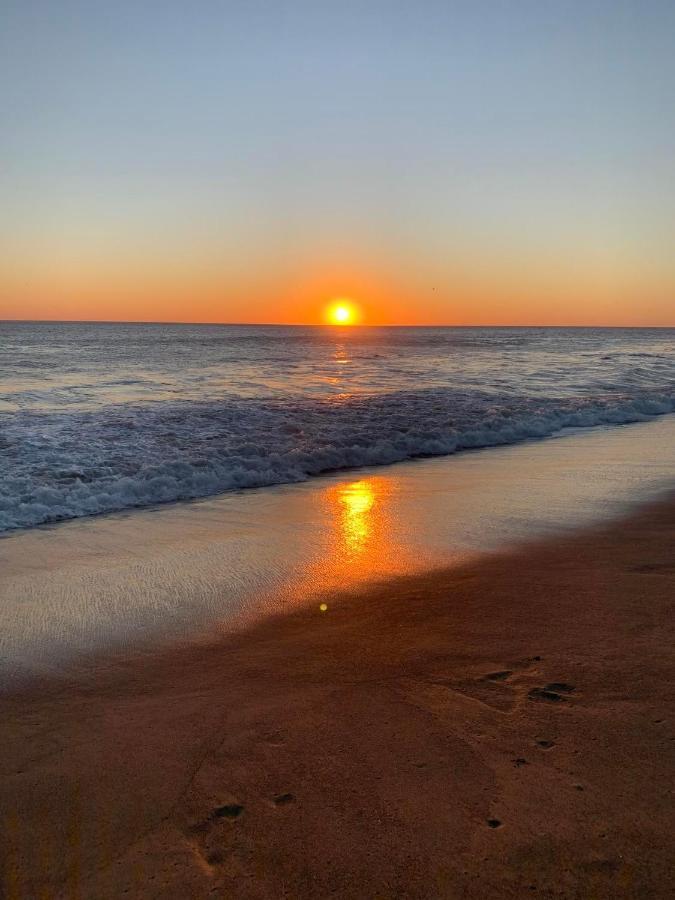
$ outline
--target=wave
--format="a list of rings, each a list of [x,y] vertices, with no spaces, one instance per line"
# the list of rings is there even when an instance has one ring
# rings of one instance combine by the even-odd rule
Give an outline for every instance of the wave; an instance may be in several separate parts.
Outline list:
[[[675,411],[675,393],[565,397],[495,395],[489,392],[436,389],[363,396],[323,399],[263,400],[231,398],[222,401],[131,404],[112,406],[89,412],[23,412],[3,415],[0,436],[0,531],[175,501],[201,498],[233,490],[302,481],[322,473],[351,467],[383,465],[414,458],[447,455],[463,450],[507,444],[550,436],[564,428],[625,424]]]

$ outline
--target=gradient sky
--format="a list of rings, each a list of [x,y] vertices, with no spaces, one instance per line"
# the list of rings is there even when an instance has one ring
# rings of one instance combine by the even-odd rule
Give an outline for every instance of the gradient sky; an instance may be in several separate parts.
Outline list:
[[[32,318],[260,322],[320,322],[323,306],[333,297],[348,296],[362,304],[366,322],[469,324],[675,324],[675,4],[670,0],[558,0],[406,2],[365,1],[128,2],[4,0],[0,25],[0,318]]]

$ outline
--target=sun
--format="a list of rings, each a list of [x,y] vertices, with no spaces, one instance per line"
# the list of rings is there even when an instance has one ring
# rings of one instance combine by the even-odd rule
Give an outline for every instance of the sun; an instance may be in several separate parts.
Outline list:
[[[355,324],[359,318],[359,311],[357,306],[350,301],[341,299],[330,304],[326,311],[326,318],[329,323],[342,326]]]

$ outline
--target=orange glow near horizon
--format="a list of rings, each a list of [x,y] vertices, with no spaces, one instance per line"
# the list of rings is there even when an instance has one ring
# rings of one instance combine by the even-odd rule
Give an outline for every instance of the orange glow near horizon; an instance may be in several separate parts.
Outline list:
[[[638,273],[602,270],[570,272],[563,264],[504,264],[485,255],[481,267],[457,264],[434,274],[410,266],[404,271],[362,260],[341,260],[299,265],[296,271],[280,272],[255,269],[224,274],[218,266],[190,265],[187,257],[164,262],[123,259],[116,268],[63,255],[58,260],[46,261],[40,270],[18,256],[8,265],[0,264],[0,319],[248,324],[331,325],[335,327],[395,325],[464,326],[518,325],[523,326],[674,326],[672,296],[666,279],[638,277]]]

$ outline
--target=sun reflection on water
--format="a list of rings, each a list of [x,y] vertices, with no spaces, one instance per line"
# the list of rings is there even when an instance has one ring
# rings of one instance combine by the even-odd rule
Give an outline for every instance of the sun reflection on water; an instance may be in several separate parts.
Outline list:
[[[333,359],[337,365],[342,365],[349,364],[353,361],[346,346],[342,344],[337,344],[333,355]]]

